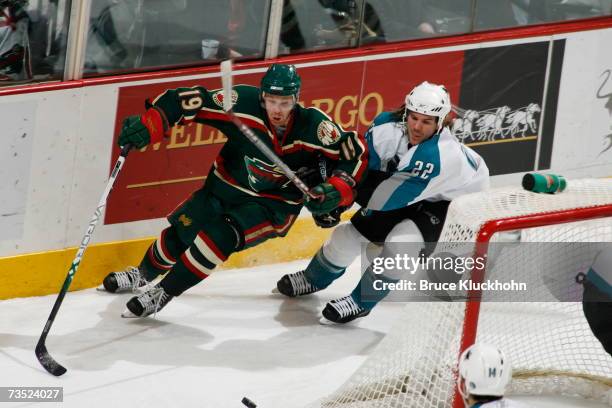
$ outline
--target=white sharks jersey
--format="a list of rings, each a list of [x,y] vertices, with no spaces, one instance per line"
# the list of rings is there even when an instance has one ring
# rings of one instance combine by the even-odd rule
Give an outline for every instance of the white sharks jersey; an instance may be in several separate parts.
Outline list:
[[[371,210],[388,211],[401,208],[420,201],[449,201],[463,194],[481,191],[489,187],[489,170],[481,156],[470,148],[460,143],[452,134],[448,128],[415,146],[410,146],[401,124],[394,120],[390,112],[382,112],[376,119],[366,134],[369,150],[369,169],[392,172],[391,176],[377,186],[366,207]]]

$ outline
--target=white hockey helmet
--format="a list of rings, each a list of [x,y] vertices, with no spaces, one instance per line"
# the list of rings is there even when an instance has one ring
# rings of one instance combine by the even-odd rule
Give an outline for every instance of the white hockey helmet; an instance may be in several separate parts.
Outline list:
[[[507,385],[511,378],[511,367],[510,363],[502,352],[497,347],[482,343],[476,343],[465,350],[460,356],[458,369],[459,373],[457,381],[459,391],[465,399],[468,395],[487,396],[503,396]]]
[[[443,126],[444,120],[451,110],[451,104],[448,92],[443,85],[437,85],[425,81],[413,89],[405,98],[405,102],[406,110],[415,112],[426,115],[433,116],[438,118],[438,127],[437,131],[440,132]]]

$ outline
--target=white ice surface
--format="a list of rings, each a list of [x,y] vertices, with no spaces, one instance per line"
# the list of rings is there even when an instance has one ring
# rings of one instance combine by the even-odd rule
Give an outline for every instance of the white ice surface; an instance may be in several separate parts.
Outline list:
[[[122,319],[120,315],[130,295],[114,295],[88,290],[68,293],[46,343],[50,354],[69,370],[64,376],[56,378],[44,371],[34,356],[34,348],[56,296],[17,299],[0,301],[0,386],[62,386],[64,391],[64,403],[0,403],[0,408],[18,406],[106,408],[137,407],[205,407],[220,408],[243,407],[240,401],[245,395],[256,403],[258,408],[301,407],[334,391],[348,378],[389,330],[402,305],[384,301],[367,317],[345,326],[327,326],[319,324],[320,310],[329,299],[349,294],[358,280],[358,269],[356,264],[345,275],[326,290],[311,296],[293,299],[270,293],[281,275],[305,267],[305,261],[246,269],[218,272],[170,303],[155,319]],[[584,401],[549,400],[540,402],[542,407],[598,407]]]
[[[173,301],[153,319],[122,319],[120,315],[131,295],[114,295],[88,290],[68,293],[46,343],[50,354],[69,370],[64,376],[56,378],[45,372],[36,359],[33,350],[55,299],[51,296],[0,301],[0,386],[64,386],[64,403],[43,406],[82,407],[122,407],[127,405],[149,407],[242,407],[241,398],[247,396],[261,407],[299,406],[315,400],[337,388],[364,359],[368,353],[384,336],[401,304],[383,304],[367,318],[355,324],[341,327],[319,325],[320,310],[327,300],[350,293],[358,278],[357,271],[352,271],[327,290],[315,295],[294,299],[270,293],[279,277],[304,267],[306,261],[286,264],[219,272]],[[0,403],[1,408],[12,404]]]

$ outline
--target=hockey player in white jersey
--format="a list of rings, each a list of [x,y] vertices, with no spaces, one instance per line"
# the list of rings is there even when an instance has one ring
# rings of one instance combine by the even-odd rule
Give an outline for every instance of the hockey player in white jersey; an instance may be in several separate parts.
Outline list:
[[[384,243],[382,254],[395,243],[404,242],[418,243],[412,256],[418,257],[421,250],[429,251],[433,248],[425,243],[435,243],[441,233],[449,203],[454,198],[466,193],[481,191],[489,187],[489,171],[482,158],[474,151],[458,142],[449,129],[451,105],[449,94],[443,86],[424,82],[417,86],[406,96],[404,105],[394,112],[384,112],[377,116],[366,134],[369,150],[369,173],[359,188],[356,201],[362,208],[352,218],[350,222],[337,227],[330,238],[317,253],[305,270],[283,276],[276,285],[280,293],[291,297],[305,295],[324,289],[343,274],[348,266],[359,256],[364,242]],[[323,311],[324,318],[334,323],[344,323],[369,314],[376,304],[388,294],[388,290],[374,290],[374,280],[395,282],[396,277],[374,274],[370,265],[365,265],[361,280],[350,295],[328,302]],[[331,214],[328,218],[339,220],[338,214]]]
[[[506,387],[512,378],[512,371],[510,362],[502,352],[494,346],[482,343],[476,343],[466,349],[460,356],[458,368],[457,387],[463,399],[466,408],[528,408],[525,404],[504,398]]]

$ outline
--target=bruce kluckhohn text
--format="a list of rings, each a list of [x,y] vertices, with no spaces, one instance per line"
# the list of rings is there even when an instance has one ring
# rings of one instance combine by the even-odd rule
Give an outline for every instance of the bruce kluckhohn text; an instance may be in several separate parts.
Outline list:
[[[470,280],[461,280],[457,282],[432,282],[425,279],[421,279],[417,281],[412,281],[403,279],[395,282],[387,282],[380,280],[375,280],[373,283],[374,290],[381,291],[419,291],[423,292],[434,291],[481,291],[485,292],[504,291],[527,291],[527,284],[524,282],[518,282],[513,279],[507,282],[503,282],[498,280],[486,280],[482,282],[478,282]]]
[[[372,262],[372,271],[378,275],[382,274],[395,277],[390,281],[386,279],[378,279],[373,281],[373,289],[379,291],[419,291],[423,292],[434,291],[481,291],[485,292],[492,291],[527,291],[527,284],[523,282],[518,282],[513,279],[506,281],[501,281],[497,279],[478,281],[467,278],[461,278],[464,273],[476,269],[485,269],[485,257],[461,257],[446,253],[438,255],[434,254],[427,257],[422,254],[417,257],[410,256],[406,254],[399,254],[389,257],[377,257]],[[441,279],[434,281],[419,278],[413,279],[400,279],[401,275],[414,275],[419,271],[435,271],[434,275]],[[452,271],[457,275],[448,274]]]

